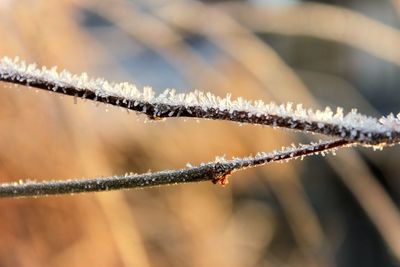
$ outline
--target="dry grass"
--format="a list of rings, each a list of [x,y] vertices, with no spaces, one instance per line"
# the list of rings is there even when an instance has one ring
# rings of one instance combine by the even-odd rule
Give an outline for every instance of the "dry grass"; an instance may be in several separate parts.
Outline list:
[[[395,263],[400,259],[399,212],[394,202],[399,192],[397,157],[398,148],[372,154],[364,151],[339,152],[338,157],[322,159],[271,166],[247,173],[230,186],[223,189],[206,184],[154,189],[38,199],[2,200],[0,206],[3,215],[0,221],[0,266],[304,266],[367,265],[371,256],[380,265]],[[340,106],[344,98],[354,106],[364,106],[362,112],[372,114],[361,94],[347,92],[356,88],[346,85],[345,80],[352,78],[329,70],[362,67],[359,50],[341,51],[344,42],[337,38],[334,49],[330,43],[322,43],[323,55],[306,76],[302,66],[310,66],[301,61],[321,52],[305,40],[285,39],[280,44],[277,36],[264,38],[254,33],[253,24],[235,15],[236,9],[188,1],[122,1],[104,6],[94,1],[6,1],[0,2],[1,55],[18,56],[41,65],[61,65],[76,73],[85,71],[110,79],[124,79],[139,83],[171,85],[167,72],[184,88],[212,89],[216,93],[232,92],[236,96],[284,102],[293,101],[315,107],[331,98],[331,104]],[[290,133],[249,126],[238,127],[227,123],[202,122],[177,120],[164,123],[143,123],[144,119],[135,115],[81,102],[75,105],[70,97],[59,98],[43,92],[9,89],[1,83],[0,112],[0,181],[13,181],[19,178],[44,179],[82,177],[183,167],[187,161],[198,163],[225,153],[229,157],[271,150],[298,140]],[[373,62],[389,61],[384,45],[397,44],[396,38],[361,48],[374,54]],[[83,26],[82,17],[89,18],[88,11],[106,18],[112,25],[99,27]],[[204,57],[204,50],[195,50],[186,40],[197,45],[194,34],[206,36],[210,56]],[[158,67],[150,62],[155,58],[163,58],[166,63]],[[336,90],[326,90],[318,85],[329,86],[334,77]],[[386,25],[388,34],[398,35],[397,29]],[[372,94],[358,82],[357,87],[367,96]],[[382,77],[382,86],[392,81],[389,75]],[[147,5],[149,12],[142,12],[138,5]],[[348,24],[356,30],[366,24]],[[369,74],[353,71],[365,80]],[[398,97],[387,93],[385,102]],[[283,20],[279,14],[267,18]],[[332,79],[317,74],[327,72]],[[349,8],[345,14],[353,14]],[[336,93],[341,88],[343,95]]]

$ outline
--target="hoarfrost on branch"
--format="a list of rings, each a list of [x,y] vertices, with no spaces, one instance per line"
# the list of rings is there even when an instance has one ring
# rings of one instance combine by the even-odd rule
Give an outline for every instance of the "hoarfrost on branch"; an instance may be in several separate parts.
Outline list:
[[[103,79],[90,79],[86,73],[75,75],[65,70],[58,72],[56,66],[49,69],[45,67],[39,68],[34,64],[27,64],[17,58],[11,59],[6,57],[0,60],[0,80],[8,82],[18,83],[66,94],[85,98],[131,109],[145,114],[154,119],[169,117],[190,117],[234,121],[242,123],[260,124],[323,134],[340,138],[366,145],[381,145],[398,143],[400,139],[400,113],[396,118],[393,114],[379,119],[362,115],[355,108],[345,115],[343,109],[338,107],[334,113],[328,106],[323,110],[316,110],[306,109],[300,104],[294,106],[293,103],[278,105],[274,103],[265,104],[262,100],[249,101],[240,97],[232,101],[230,93],[224,97],[220,97],[208,92],[195,91],[188,93],[178,93],[172,89],[167,89],[162,93],[157,95],[150,87],[145,87],[140,91],[135,85],[127,83],[111,83]]]

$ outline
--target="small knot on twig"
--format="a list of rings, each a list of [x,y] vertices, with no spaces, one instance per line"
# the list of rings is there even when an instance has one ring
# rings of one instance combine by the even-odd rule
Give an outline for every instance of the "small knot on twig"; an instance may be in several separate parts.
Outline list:
[[[229,176],[231,176],[232,172],[232,170],[229,170],[222,174],[216,177],[215,177],[211,180],[213,184],[218,184],[224,187],[225,186],[229,183]]]

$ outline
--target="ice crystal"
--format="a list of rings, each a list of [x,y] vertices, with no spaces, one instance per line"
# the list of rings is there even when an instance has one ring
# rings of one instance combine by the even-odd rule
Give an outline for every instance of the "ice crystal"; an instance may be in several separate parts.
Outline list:
[[[65,70],[58,72],[56,66],[49,69],[45,67],[39,68],[34,64],[27,64],[17,58],[12,59],[6,57],[0,60],[0,80],[19,83],[67,94],[77,97],[86,98],[132,109],[145,114],[151,119],[155,119],[168,116],[175,117],[183,116],[190,117],[229,120],[244,123],[260,124],[325,134],[359,142],[368,145],[375,145],[397,143],[400,139],[400,117],[392,115],[379,119],[362,115],[355,108],[345,115],[342,108],[337,108],[335,112],[328,107],[323,110],[317,110],[305,109],[301,104],[295,105],[291,103],[279,105],[272,103],[266,104],[262,100],[250,101],[241,98],[233,99],[229,93],[224,97],[220,97],[207,92],[196,91],[184,94],[178,93],[171,88],[158,95],[148,86],[140,90],[134,85],[127,83],[111,83],[103,79],[92,79],[85,73],[76,76]]]
[[[333,151],[338,147],[349,146],[355,144],[340,140],[335,141],[321,141],[317,143],[312,143],[308,145],[293,146],[269,153],[262,152],[252,157],[238,158],[227,160],[223,157],[218,157],[213,161],[195,166],[188,164],[185,169],[175,170],[167,170],[153,173],[149,172],[143,174],[127,173],[125,175],[102,178],[82,179],[72,179],[60,181],[50,181],[38,182],[37,181],[6,183],[0,184],[0,198],[5,197],[16,197],[41,196],[59,194],[72,194],[85,192],[104,191],[112,190],[175,184],[192,182],[209,181],[223,185],[228,184],[228,176],[236,171],[258,166],[275,161],[280,162],[323,152]]]
[[[396,118],[392,113],[387,116],[388,117],[383,117],[379,119],[379,122],[383,125],[394,131],[400,131],[400,120],[399,115],[400,113],[399,113]]]

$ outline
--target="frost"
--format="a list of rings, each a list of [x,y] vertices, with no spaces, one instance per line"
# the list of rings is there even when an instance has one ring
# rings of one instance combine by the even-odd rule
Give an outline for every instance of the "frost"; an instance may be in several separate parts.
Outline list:
[[[221,156],[216,156],[215,161],[217,163],[226,163],[227,162],[225,158],[225,155]]]
[[[293,144],[289,147],[284,147],[280,150],[267,153],[268,152],[260,152],[253,156],[241,158],[234,158],[230,160],[226,160],[224,156],[220,157],[216,157],[216,160],[208,163],[203,163],[202,166],[213,165],[211,164],[221,163],[228,169],[231,171],[239,170],[251,167],[255,167],[261,165],[263,165],[269,162],[275,161],[279,162],[283,161],[287,161],[298,158],[302,159],[306,156],[316,154],[317,156],[320,152],[324,156],[330,153],[336,154],[335,153],[338,147],[351,146],[355,145],[355,143],[346,143],[340,140],[335,141],[324,141],[314,142],[310,144],[301,144],[297,146]]]
[[[270,153],[262,152],[253,157],[237,158],[230,160],[226,160],[225,157],[217,157],[216,160],[206,163],[202,163],[198,166],[187,165],[185,169],[175,170],[167,170],[153,173],[149,172],[142,174],[129,173],[119,176],[106,177],[102,178],[72,179],[58,181],[26,182],[22,181],[11,183],[4,183],[0,184],[0,198],[5,197],[41,196],[50,195],[71,194],[132,188],[136,188],[192,182],[209,181],[223,185],[227,185],[229,175],[236,171],[258,166],[274,161],[280,162],[323,152],[332,151],[338,147],[355,145],[343,140],[335,141],[322,141],[305,145],[293,146],[284,148],[280,151],[275,151]]]
[[[400,113],[399,113],[396,118],[392,113],[387,116],[388,117],[383,117],[379,119],[379,121],[380,123],[393,131],[400,131],[400,120],[399,115]]]
[[[66,92],[66,90],[72,88],[76,90],[73,95],[80,92],[80,97],[87,98],[87,92],[93,92],[91,100],[108,102],[111,97],[115,98],[113,105],[125,104],[127,107],[146,114],[152,118],[172,116],[177,117],[181,116],[229,120],[244,123],[266,124],[275,127],[280,127],[326,134],[374,145],[385,142],[389,139],[392,143],[400,141],[400,113],[396,118],[393,114],[378,119],[360,114],[356,109],[351,110],[348,114],[344,114],[343,109],[339,107],[335,113],[329,106],[323,110],[317,110],[305,109],[301,104],[295,105],[291,103],[279,105],[272,103],[266,104],[261,100],[249,101],[242,98],[232,99],[231,93],[222,98],[207,92],[196,91],[185,94],[179,93],[172,89],[168,89],[158,95],[149,87],[145,87],[140,91],[135,85],[127,83],[111,83],[103,79],[92,79],[85,73],[76,76],[65,70],[58,72],[56,67],[50,68],[43,67],[39,68],[34,64],[27,64],[17,58],[11,59],[6,57],[0,60],[0,80],[34,86],[38,84],[46,84],[49,90]],[[378,141],[373,140],[378,135]]]

